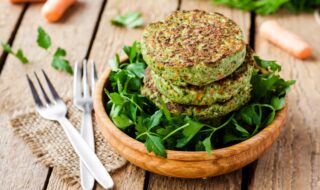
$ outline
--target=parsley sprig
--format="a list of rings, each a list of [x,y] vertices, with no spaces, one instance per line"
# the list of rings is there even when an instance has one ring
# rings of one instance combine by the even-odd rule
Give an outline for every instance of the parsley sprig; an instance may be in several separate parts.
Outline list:
[[[64,71],[70,74],[73,74],[73,70],[68,60],[65,58],[67,54],[66,50],[60,47],[56,48],[56,50],[52,54],[51,49],[50,49],[52,45],[51,38],[47,32],[41,27],[38,27],[37,34],[37,43],[39,47],[47,51],[50,55],[53,54],[52,56],[51,66],[55,69],[57,70]],[[5,52],[14,56],[22,63],[25,64],[29,63],[28,59],[24,54],[23,50],[19,48],[15,53],[14,51],[10,45],[6,43],[1,43],[1,46]]]
[[[17,58],[20,62],[24,64],[28,64],[29,62],[28,58],[25,56],[23,50],[19,48],[15,53],[14,51],[10,45],[6,43],[1,43],[1,45],[4,51],[7,52],[7,53],[12,55]]]
[[[130,46],[125,46],[123,49],[129,59],[121,64],[118,53],[109,63],[112,70],[109,80],[111,85],[105,89],[105,93],[108,99],[106,109],[110,117],[117,127],[130,136],[144,143],[147,150],[154,153],[159,156],[166,157],[166,149],[174,150],[193,151],[207,151],[209,155],[213,149],[228,146],[250,138],[256,134],[262,129],[273,121],[277,111],[283,108],[285,104],[285,97],[289,89],[294,83],[294,81],[286,81],[279,76],[280,66],[274,61],[263,60],[256,56],[254,57],[260,70],[264,70],[266,72],[255,71],[252,78],[252,99],[247,105],[223,118],[222,121],[215,125],[197,120],[193,118],[185,116],[172,116],[164,104],[161,108],[156,107],[149,99],[141,95],[140,90],[143,84],[144,71],[147,66],[141,55],[140,42],[135,42]]]
[[[112,24],[118,26],[127,26],[129,28],[135,28],[143,26],[144,21],[143,21],[142,17],[142,13],[135,11],[133,12],[129,12],[123,15],[119,15],[113,19],[111,21]]]
[[[67,72],[67,73],[72,74],[73,74],[73,70],[69,62],[65,57],[67,54],[66,50],[60,47],[57,47],[52,57],[51,65],[54,69]],[[47,32],[41,27],[38,27],[38,31],[37,42],[38,46],[44,49],[50,53],[50,48],[52,44],[51,42],[51,38]]]

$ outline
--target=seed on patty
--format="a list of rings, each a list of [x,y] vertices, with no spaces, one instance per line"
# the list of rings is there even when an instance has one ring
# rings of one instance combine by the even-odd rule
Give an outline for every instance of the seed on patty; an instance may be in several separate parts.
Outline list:
[[[245,44],[243,40],[243,34],[239,26],[227,17],[217,13],[210,13],[198,10],[191,11],[177,11],[170,15],[165,21],[149,24],[144,30],[142,42],[142,50],[143,58],[155,73],[167,80],[176,81],[175,84],[185,85],[190,84],[198,86],[203,86],[226,77],[236,70],[244,60],[246,52]]]
[[[238,109],[244,105],[250,100],[251,96],[251,84],[247,86],[242,89],[228,101],[221,103],[215,103],[211,105],[205,106],[184,105],[182,104],[174,103],[169,99],[158,91],[153,81],[146,77],[144,79],[144,85],[141,90],[141,94],[147,97],[152,101],[158,106],[161,107],[163,101],[170,112],[174,115],[183,115],[190,116],[196,118],[200,120],[208,120],[217,119],[227,115],[227,114]],[[150,70],[147,70],[146,76]]]
[[[253,57],[253,52],[248,46],[246,58],[243,64],[233,73],[229,76],[219,81],[217,81],[201,87],[197,86],[189,85],[185,87],[178,86],[173,84],[169,81],[164,79],[158,75],[151,71],[151,75],[146,75],[145,78],[151,77],[158,91],[172,101],[172,102],[181,104],[190,105],[210,105],[217,102],[224,102],[229,100],[235,95],[239,93],[239,91],[247,86],[250,86],[250,82],[252,74],[254,62]]]

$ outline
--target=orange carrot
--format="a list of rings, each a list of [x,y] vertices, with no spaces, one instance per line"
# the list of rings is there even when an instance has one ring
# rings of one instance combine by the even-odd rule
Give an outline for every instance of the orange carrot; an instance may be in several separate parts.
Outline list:
[[[311,56],[312,52],[312,48],[305,41],[295,34],[283,28],[275,21],[265,21],[260,27],[260,32],[261,36],[265,38],[274,44],[296,57],[301,59],[305,59]]]
[[[45,0],[10,0],[10,2],[15,4],[18,3],[28,3],[26,2],[33,3],[41,3],[47,1]]]
[[[45,19],[49,22],[55,22],[59,20],[67,9],[77,1],[75,0],[48,0],[44,5],[42,8],[42,14]]]

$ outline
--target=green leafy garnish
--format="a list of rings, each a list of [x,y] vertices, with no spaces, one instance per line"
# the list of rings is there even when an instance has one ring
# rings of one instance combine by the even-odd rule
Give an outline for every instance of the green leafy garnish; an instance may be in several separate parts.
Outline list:
[[[276,12],[281,8],[284,8],[294,13],[298,13],[307,11],[311,11],[316,9],[320,7],[320,0],[212,0],[214,3],[226,5],[235,8],[247,11],[252,11],[258,14],[265,15],[272,14]]]
[[[58,70],[64,71],[70,74],[73,74],[73,70],[71,66],[70,65],[69,61],[64,58],[67,55],[65,50],[61,48],[57,48],[57,50],[55,52],[51,63],[52,67]]]
[[[295,81],[286,81],[279,76],[280,66],[274,61],[263,60],[256,56],[254,58],[257,64],[265,72],[254,71],[251,82],[253,86],[251,93],[252,97],[250,102],[239,110],[230,114],[214,125],[186,116],[175,116],[171,115],[163,101],[160,108],[156,107],[149,99],[141,95],[140,90],[143,84],[144,72],[147,66],[142,57],[141,50],[139,42],[135,42],[130,46],[125,46],[123,49],[129,59],[120,64],[120,59],[118,53],[114,59],[109,60],[109,65],[112,70],[109,77],[109,87],[105,89],[105,93],[108,98],[106,105],[106,109],[110,117],[117,127],[130,136],[144,143],[147,151],[166,158],[166,149],[171,150],[196,151],[207,151],[210,157],[211,151],[215,148],[219,148],[227,146],[249,139],[273,121],[278,110],[282,109],[285,105],[285,97],[288,91]]]
[[[69,61],[65,58],[67,54],[66,50],[62,48],[58,47],[55,51],[52,58],[51,65],[53,68],[57,70],[66,72],[72,75],[73,74],[73,70],[71,66],[70,65]],[[51,42],[51,38],[47,32],[40,26],[38,27],[38,31],[37,42],[38,46],[46,50],[49,50],[52,44]]]
[[[143,26],[144,21],[143,21],[142,16],[143,15],[139,12],[134,11],[136,12],[131,12],[127,13],[124,15],[120,15],[115,18],[112,20],[111,21],[112,24],[119,26],[126,26],[130,28],[135,28]]]
[[[18,52],[14,52],[9,44],[5,43],[1,43],[1,45],[4,51],[7,52],[7,53],[12,55],[18,59],[21,63],[25,64],[29,63],[29,60],[28,59],[24,54],[23,50],[19,48],[17,51]]]
[[[42,27],[38,27],[38,31],[37,42],[38,46],[47,50],[51,45],[51,40],[50,36],[46,33]]]

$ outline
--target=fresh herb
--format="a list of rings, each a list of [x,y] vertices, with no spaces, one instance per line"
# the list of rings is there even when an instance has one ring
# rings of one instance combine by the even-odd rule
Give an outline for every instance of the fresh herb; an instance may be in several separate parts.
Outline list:
[[[38,27],[38,31],[37,42],[38,46],[47,50],[51,45],[51,40],[50,36],[46,33],[42,27]]]
[[[143,78],[145,69],[147,65],[143,59],[141,53],[140,42],[135,42],[130,46],[125,46],[123,49],[129,60],[120,63],[120,59],[118,54],[108,62],[112,71],[109,78],[110,83],[110,87],[105,89],[105,93],[108,98],[106,109],[110,117],[116,126],[132,137],[144,143],[147,151],[166,158],[166,149],[188,151],[207,151],[209,155],[213,149],[228,146],[245,140],[252,137],[274,120],[277,111],[283,108],[285,104],[285,97],[289,89],[294,83],[294,81],[286,81],[280,77],[278,73],[282,68],[274,61],[263,60],[256,56],[254,58],[258,66],[266,72],[254,71],[251,83],[253,84],[252,94],[252,98],[250,102],[239,110],[230,114],[219,124],[214,125],[203,122],[187,116],[172,116],[163,102],[163,107],[158,108],[147,98],[141,95],[140,90],[143,84]]]
[[[130,28],[135,28],[143,26],[144,20],[143,22],[142,15],[140,12],[129,12],[124,15],[120,15],[115,18],[112,20],[111,21],[112,24],[119,26],[126,26]]]
[[[51,63],[51,66],[55,69],[57,70],[66,72],[72,75],[73,74],[73,70],[69,62],[65,57],[67,54],[66,50],[63,49],[59,47],[55,50]],[[52,44],[51,42],[51,38],[47,32],[41,27],[38,27],[38,31],[37,42],[38,46],[48,51],[48,53]]]
[[[298,13],[302,12],[311,11],[319,8],[320,6],[320,0],[212,0],[214,3],[226,5],[235,8],[247,11],[252,11],[258,14],[265,15],[272,14],[276,12],[281,8],[284,8],[294,13]]]
[[[65,59],[65,57],[67,54],[65,50],[61,48],[58,47],[58,48],[54,54],[53,59],[51,63],[52,67],[58,70],[64,71],[70,74],[73,74],[73,70],[71,66],[70,65],[69,61]]]
[[[29,60],[28,59],[24,54],[23,50],[19,48],[16,52],[13,51],[11,46],[9,44],[5,43],[1,43],[1,45],[4,51],[7,52],[7,53],[12,55],[18,59],[21,63],[25,64],[29,63]]]

